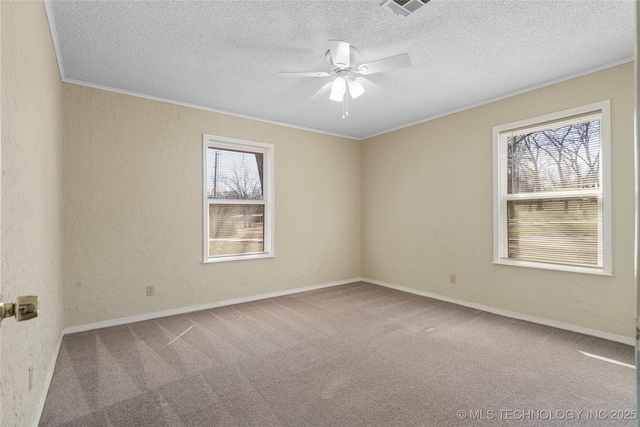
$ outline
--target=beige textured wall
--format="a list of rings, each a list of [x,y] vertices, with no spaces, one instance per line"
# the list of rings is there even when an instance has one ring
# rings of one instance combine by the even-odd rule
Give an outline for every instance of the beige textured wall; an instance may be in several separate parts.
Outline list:
[[[360,142],[69,84],[65,84],[63,91],[65,154],[64,160],[65,250],[65,290],[66,326],[72,326],[360,277]],[[202,264],[202,133],[271,143],[275,144],[275,179],[276,191],[275,258],[207,264]],[[145,297],[146,285],[155,285],[157,296]]]
[[[2,359],[0,384],[2,392],[2,424],[8,426],[32,425],[38,405],[63,326],[62,293],[62,93],[62,85],[43,4],[39,2],[4,2],[0,3],[2,19],[1,29],[2,135],[2,186],[1,205],[2,299],[6,302],[14,301],[20,295],[39,294],[41,306],[40,317],[20,324],[13,319],[6,319],[1,323]],[[34,388],[28,392],[28,366],[34,366]]]
[[[362,271],[363,277],[500,309],[627,337],[634,337],[635,299],[633,234],[634,230],[633,64],[629,63],[457,113],[366,140],[362,146]],[[594,102],[611,98],[612,116],[612,137],[613,277],[521,268],[492,264],[492,127],[503,124]],[[457,273],[457,285],[449,284],[449,273]]]

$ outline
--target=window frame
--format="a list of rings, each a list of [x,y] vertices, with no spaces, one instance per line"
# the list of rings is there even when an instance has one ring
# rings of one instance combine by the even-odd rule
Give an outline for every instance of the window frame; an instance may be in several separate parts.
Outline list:
[[[510,123],[493,127],[493,264],[602,275],[612,276],[612,228],[611,205],[611,124],[610,99],[594,103]],[[507,174],[502,174],[501,161],[506,158],[505,148],[499,134],[524,128],[531,128],[537,126],[553,126],[554,122],[558,122],[578,116],[585,116],[591,113],[597,113],[601,115],[600,126],[601,135],[600,146],[600,168],[601,190],[589,189],[539,193],[531,193],[521,196],[508,195],[501,192],[508,187],[503,184]],[[575,196],[593,196],[595,192],[602,199],[602,230],[603,260],[602,267],[592,267],[519,260],[508,258],[508,246],[506,208],[507,200],[520,198],[528,200],[537,198],[541,199]]]
[[[203,263],[214,263],[230,261],[269,258],[275,257],[274,242],[274,227],[275,223],[274,216],[275,211],[274,204],[275,187],[274,182],[274,163],[275,149],[273,144],[239,139],[207,134],[203,134],[202,164],[203,168],[202,172],[203,222]],[[263,239],[264,251],[259,253],[236,254],[209,256],[209,208],[210,204],[230,204],[234,205],[251,204],[264,204],[264,218],[263,222],[264,232]],[[207,158],[208,148],[215,148],[263,154],[263,200],[222,199],[209,199],[207,195]]]

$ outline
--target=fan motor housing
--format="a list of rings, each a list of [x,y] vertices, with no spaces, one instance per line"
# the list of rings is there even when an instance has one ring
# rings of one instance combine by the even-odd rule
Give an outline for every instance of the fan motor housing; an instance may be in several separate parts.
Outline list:
[[[355,47],[354,46],[350,46],[350,59],[351,67],[352,69],[355,63],[356,63],[356,59],[359,54],[359,50]],[[333,65],[332,56],[330,50],[327,50],[326,54],[325,55],[327,61],[332,67]]]

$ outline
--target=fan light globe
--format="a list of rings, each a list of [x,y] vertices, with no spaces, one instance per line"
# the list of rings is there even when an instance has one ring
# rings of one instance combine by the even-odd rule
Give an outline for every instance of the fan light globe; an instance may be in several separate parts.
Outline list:
[[[342,76],[338,76],[334,81],[331,89],[330,98],[333,101],[341,102],[343,98],[346,91],[346,81]]]
[[[352,98],[355,99],[362,95],[365,91],[365,90],[361,83],[358,81],[354,79],[349,79],[348,84],[349,92]]]

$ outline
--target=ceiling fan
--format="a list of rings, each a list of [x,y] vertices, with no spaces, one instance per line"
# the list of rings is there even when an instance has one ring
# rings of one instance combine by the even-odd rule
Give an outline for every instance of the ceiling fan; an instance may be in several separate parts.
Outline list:
[[[279,72],[278,77],[321,77],[336,76],[334,80],[326,84],[315,93],[310,99],[315,100],[328,94],[331,101],[343,102],[343,118],[348,115],[347,104],[349,96],[354,100],[366,92],[371,95],[375,95],[383,91],[383,87],[361,76],[378,73],[409,66],[411,62],[409,55],[405,53],[358,65],[355,60],[359,51],[347,42],[336,40],[328,40],[329,48],[325,56],[331,67],[331,71],[291,72]]]

